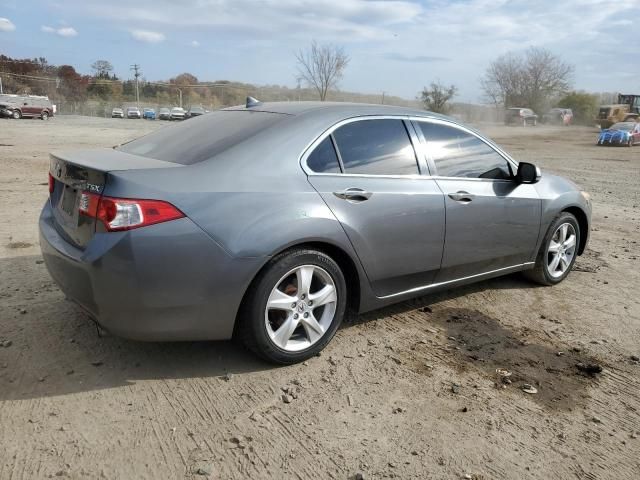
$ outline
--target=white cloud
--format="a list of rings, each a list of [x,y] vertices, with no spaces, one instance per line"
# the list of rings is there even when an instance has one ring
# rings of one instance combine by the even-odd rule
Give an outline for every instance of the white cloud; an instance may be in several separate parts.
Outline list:
[[[10,32],[15,30],[16,28],[15,26],[8,18],[0,17],[0,32]]]
[[[72,27],[64,27],[59,29],[58,29],[56,33],[61,36],[66,37],[73,37],[78,35],[77,31]]]
[[[200,46],[200,42],[196,41],[198,40],[194,40],[189,44],[193,47],[196,48]]]
[[[159,43],[165,40],[164,34],[157,32],[150,31],[144,30],[132,30],[131,35],[134,39],[144,43],[148,43],[152,44]]]
[[[54,34],[58,35],[62,37],[74,37],[78,35],[78,32],[72,27],[66,27],[56,28],[49,26],[44,25],[41,27],[41,31],[47,33]]]

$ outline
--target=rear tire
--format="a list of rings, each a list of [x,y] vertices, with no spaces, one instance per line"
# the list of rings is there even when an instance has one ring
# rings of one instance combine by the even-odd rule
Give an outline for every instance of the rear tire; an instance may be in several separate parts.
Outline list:
[[[627,145],[627,147],[633,147],[634,145],[634,138],[632,137],[628,140]]]
[[[16,110],[15,110],[12,115],[12,118],[17,120],[21,118],[22,116],[20,111]]]
[[[270,261],[250,286],[241,308],[236,336],[245,346],[264,359],[277,364],[291,364],[303,361],[317,354],[328,344],[342,322],[345,313],[347,289],[344,275],[336,262],[323,252],[307,249],[296,249],[279,254]]]
[[[537,283],[548,286],[557,284],[564,280],[570,273],[577,257],[581,234],[579,225],[575,216],[567,212],[561,212],[551,224],[544,238],[536,259],[534,268],[523,272],[528,279]]]

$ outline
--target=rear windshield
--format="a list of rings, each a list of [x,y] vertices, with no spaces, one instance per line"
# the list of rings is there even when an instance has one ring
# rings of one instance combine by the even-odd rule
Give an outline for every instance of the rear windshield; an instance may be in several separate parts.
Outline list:
[[[207,160],[241,142],[272,126],[287,117],[287,115],[255,111],[219,111],[191,119],[178,125],[162,128],[152,133],[118,147],[123,152],[185,165],[190,165]]]

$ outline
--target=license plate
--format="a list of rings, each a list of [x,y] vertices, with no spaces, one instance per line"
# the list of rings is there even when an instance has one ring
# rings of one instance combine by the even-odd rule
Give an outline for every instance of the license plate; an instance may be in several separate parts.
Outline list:
[[[74,217],[77,209],[76,204],[77,194],[77,190],[67,186],[65,186],[62,197],[60,205],[62,211],[71,217]]]

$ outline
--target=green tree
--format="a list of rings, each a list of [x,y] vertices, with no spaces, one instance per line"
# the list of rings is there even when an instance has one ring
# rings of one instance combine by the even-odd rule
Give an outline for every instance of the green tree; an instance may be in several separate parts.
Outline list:
[[[557,106],[561,108],[569,108],[573,111],[574,117],[574,122],[582,124],[591,125],[598,109],[599,99],[597,95],[581,92],[573,91],[568,94],[557,102]]]

